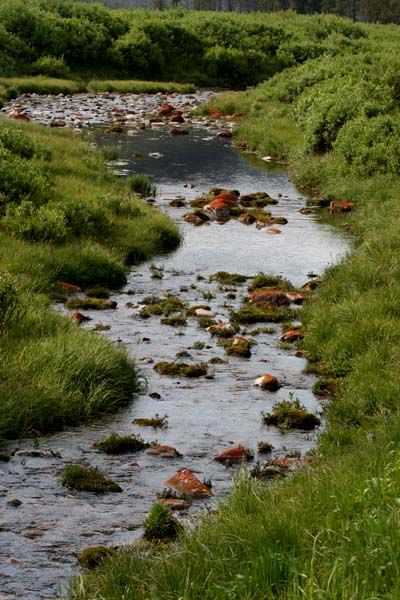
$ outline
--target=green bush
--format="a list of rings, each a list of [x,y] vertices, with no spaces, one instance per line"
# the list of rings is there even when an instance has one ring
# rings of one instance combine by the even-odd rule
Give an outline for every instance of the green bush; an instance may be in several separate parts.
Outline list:
[[[183,529],[181,525],[172,514],[171,510],[160,502],[155,502],[152,506],[150,511],[143,524],[144,530],[144,536],[146,540],[156,541],[176,538],[180,531]]]
[[[45,75],[50,77],[63,78],[67,78],[70,74],[70,69],[66,64],[64,58],[57,58],[53,56],[41,56],[32,66],[32,73],[35,74]]]
[[[20,307],[20,302],[17,290],[13,279],[8,274],[0,272],[0,334],[3,333],[10,324],[16,318],[19,313]]]
[[[56,205],[52,204],[48,204],[37,208],[31,202],[23,200],[18,206],[13,204],[7,207],[6,215],[3,219],[3,223],[13,234],[22,239],[37,242],[60,242],[66,239],[68,231],[66,219],[64,211]]]
[[[41,203],[47,199],[48,195],[49,187],[46,175],[41,168],[18,156],[13,154],[2,145],[0,143],[0,213],[3,211],[6,204],[12,202],[20,203],[22,199],[30,200],[35,204]]]
[[[106,211],[101,205],[93,205],[77,199],[71,200],[71,199],[64,202],[62,206],[64,213],[66,225],[72,234],[76,236],[101,236],[106,234],[110,229],[111,224]]]
[[[137,174],[129,176],[127,180],[129,188],[131,191],[142,196],[150,196],[156,194],[156,186],[150,182],[149,178],[145,175]]]

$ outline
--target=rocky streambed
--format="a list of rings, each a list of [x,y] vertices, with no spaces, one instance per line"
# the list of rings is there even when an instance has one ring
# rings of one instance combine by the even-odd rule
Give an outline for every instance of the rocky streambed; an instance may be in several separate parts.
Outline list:
[[[77,556],[84,547],[98,545],[115,546],[136,541],[142,534],[141,525],[154,499],[166,486],[165,482],[181,469],[190,469],[199,480],[212,481],[211,496],[195,500],[178,518],[190,524],[198,511],[211,507],[232,487],[233,460],[214,461],[215,456],[240,444],[254,455],[247,465],[274,460],[280,469],[286,456],[303,458],[315,443],[319,428],[281,428],[263,421],[262,414],[271,413],[279,401],[297,399],[307,411],[323,421],[321,401],[311,392],[315,379],[303,372],[307,362],[294,347],[282,342],[281,322],[233,322],[232,315],[243,308],[256,274],[262,272],[289,280],[296,289],[307,283],[310,274],[320,274],[348,250],[347,235],[321,222],[317,213],[304,214],[305,200],[292,185],[285,171],[252,158],[251,162],[233,148],[228,139],[217,135],[234,125],[231,119],[191,117],[189,106],[181,110],[184,122],[175,126],[188,128],[188,135],[171,135],[171,114],[153,122],[165,104],[198,106],[209,94],[205,93],[193,96],[154,96],[82,95],[70,98],[20,98],[4,109],[49,124],[56,118],[75,126],[70,114],[87,114],[86,124],[104,125],[87,130],[95,144],[118,149],[118,159],[109,166],[121,176],[136,172],[150,175],[159,188],[154,202],[180,224],[184,239],[177,251],[131,270],[127,286],[109,297],[114,307],[107,310],[78,309],[88,319],[81,326],[107,336],[116,344],[125,344],[143,371],[148,386],[127,408],[87,426],[71,429],[55,435],[11,444],[5,450],[12,458],[0,465],[0,500],[2,507],[0,523],[0,588],[3,598],[54,598],[67,584],[68,578],[79,571]],[[252,208],[248,206],[219,223],[212,219],[197,227],[184,216],[197,210],[189,202],[205,195],[212,188],[238,190],[242,196],[265,191],[274,202],[263,207],[281,224],[255,221],[248,226],[238,216]],[[122,492],[99,495],[71,490],[60,485],[62,469],[71,462],[97,467],[121,487]],[[168,457],[142,451],[120,455],[107,455],[93,445],[114,432],[121,435],[139,434],[147,442],[170,446],[180,453]],[[240,337],[249,341],[248,353],[231,353],[208,329],[206,319],[236,327],[229,343]],[[179,374],[167,375],[156,365],[163,363],[206,365],[206,373],[196,379]],[[301,311],[292,290],[284,288],[280,309]],[[254,382],[267,373],[276,377],[279,385],[265,390]],[[136,420],[159,415],[162,427],[146,427]],[[174,298],[175,311],[158,313],[153,307]],[[218,271],[243,275],[235,281],[213,276]],[[144,110],[135,126],[122,117]],[[259,452],[258,442],[272,444],[272,451],[266,455]],[[109,105],[116,100],[124,115],[112,112]],[[111,122],[122,123],[122,131],[108,131]],[[84,294],[75,291],[70,298],[85,299]],[[72,310],[60,304],[56,307],[70,315]],[[280,230],[272,235],[266,233],[272,228]]]

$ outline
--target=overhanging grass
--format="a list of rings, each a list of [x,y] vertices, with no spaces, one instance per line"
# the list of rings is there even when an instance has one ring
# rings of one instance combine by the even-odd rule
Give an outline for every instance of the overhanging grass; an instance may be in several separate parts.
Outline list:
[[[194,85],[189,83],[186,84],[174,82],[146,81],[135,80],[91,80],[87,86],[87,90],[91,92],[106,92],[129,93],[141,94],[146,93],[150,94],[159,92],[166,93],[176,92],[179,93],[193,93],[195,89]]]
[[[40,76],[13,77],[0,77],[0,86],[4,88],[5,92],[3,95],[0,89],[0,96],[2,95],[7,96],[16,92],[19,94],[26,93],[49,94],[57,94],[61,93],[66,94],[72,94],[85,91],[85,84],[79,81]]]

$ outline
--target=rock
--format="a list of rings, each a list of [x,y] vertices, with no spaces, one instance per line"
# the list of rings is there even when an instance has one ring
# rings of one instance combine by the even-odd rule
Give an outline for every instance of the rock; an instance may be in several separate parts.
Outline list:
[[[343,201],[331,201],[329,205],[329,209],[331,214],[343,213],[350,212],[352,211],[354,207],[354,203],[353,202]]]
[[[305,294],[304,294],[297,292],[289,292],[287,295],[287,296],[291,303],[293,303],[297,305],[302,305],[306,297]]]
[[[15,507],[17,508],[23,504],[19,499],[12,499],[6,502],[10,506]]]
[[[80,565],[88,569],[93,569],[100,565],[106,558],[110,557],[112,553],[112,549],[102,546],[95,546],[93,547],[89,547],[83,550],[78,559]]]
[[[226,343],[225,348],[228,355],[233,355],[242,357],[246,358],[250,358],[251,354],[250,346],[251,347],[250,341],[243,337],[239,336],[235,336],[232,342]]]
[[[217,134],[217,138],[227,139],[231,139],[233,137],[233,133],[230,131],[228,130],[224,131],[226,130],[222,131]]]
[[[55,119],[50,122],[50,127],[65,127],[66,125],[66,124],[65,120],[61,119]]]
[[[304,207],[299,210],[299,213],[304,215],[308,215],[312,213],[312,210],[310,208]]]
[[[157,400],[161,399],[161,395],[157,392],[153,392],[149,394],[149,397],[153,399],[157,399]]]
[[[89,317],[84,315],[78,311],[73,311],[70,316],[70,318],[71,320],[76,322],[79,324],[86,321],[90,321],[92,319]]]
[[[173,447],[165,445],[154,444],[148,448],[145,452],[146,454],[155,455],[167,458],[178,458],[183,456]]]
[[[303,328],[299,326],[300,327],[294,327],[286,331],[280,336],[280,340],[286,342],[291,343],[304,338],[304,330]]]
[[[17,120],[29,122],[31,120],[29,116],[25,113],[23,112],[13,111],[10,116],[11,116],[12,119]]]
[[[189,133],[190,132],[186,129],[183,129],[175,127],[174,127],[170,129],[170,135],[173,136],[188,135]]]
[[[15,456],[20,457],[45,458],[61,458],[61,455],[57,452],[55,452],[51,450],[22,450],[15,452]]]
[[[76,293],[81,292],[81,288],[79,286],[72,284],[64,282],[58,281],[57,284],[59,286],[65,291],[73,293]]]
[[[179,208],[184,207],[186,206],[186,202],[184,199],[178,198],[176,198],[169,201],[169,206]]]
[[[238,219],[240,223],[247,225],[249,225],[254,224],[254,223],[256,220],[256,218],[252,215],[246,212],[240,214]]]
[[[188,469],[181,469],[174,475],[165,482],[165,485],[176,490],[180,493],[192,498],[206,498],[212,496],[210,486],[202,482]]]
[[[185,120],[181,114],[173,114],[170,120],[171,123],[184,123],[185,121]]]
[[[220,111],[213,109],[209,109],[209,113],[210,117],[215,118],[213,119],[218,119],[222,117],[222,113]]]
[[[255,380],[254,384],[262,389],[268,390],[271,391],[276,391],[281,387],[277,378],[277,377],[274,376],[270,374],[265,374]]]
[[[318,287],[320,283],[319,280],[314,280],[312,279],[308,281],[302,286],[302,289],[309,291],[313,291],[314,290]]]
[[[195,213],[189,213],[185,215],[184,214],[183,218],[185,221],[196,226],[198,226],[202,225],[208,221],[209,221],[209,217],[207,215]]]
[[[222,200],[215,199],[210,203],[205,206],[204,209],[206,212],[210,213],[211,218],[217,221],[224,222],[230,219],[230,205],[226,201]]]
[[[176,110],[174,106],[168,103],[164,103],[161,108],[161,109],[158,114],[163,117],[167,117],[169,116]]]
[[[208,317],[212,318],[216,315],[215,314],[213,311],[204,309],[202,308],[197,308],[195,311],[195,315],[199,317]]]
[[[158,501],[171,510],[181,511],[186,510],[190,507],[190,503],[186,500],[177,498],[162,498]]]
[[[251,455],[246,448],[239,444],[231,448],[224,450],[215,456],[213,460],[221,463],[226,465],[244,462],[251,458]]]
[[[240,194],[239,191],[235,190],[224,190],[216,189],[216,193],[213,194],[214,196],[213,200],[218,200],[223,201],[228,204],[230,204],[234,206],[237,206]]]
[[[276,235],[282,233],[281,230],[275,227],[269,227],[265,229],[265,232],[272,235]]]
[[[250,304],[254,304],[257,306],[261,306],[266,304],[276,306],[288,306],[290,303],[290,301],[286,294],[275,289],[267,288],[263,288],[250,293],[249,292],[247,299]]]

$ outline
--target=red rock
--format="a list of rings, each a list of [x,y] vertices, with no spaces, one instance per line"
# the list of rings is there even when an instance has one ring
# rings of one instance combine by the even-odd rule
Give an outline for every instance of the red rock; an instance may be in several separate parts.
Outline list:
[[[72,284],[60,281],[56,283],[64,290],[66,291],[75,293],[76,292],[80,292],[81,290],[81,288],[79,286]]]
[[[277,378],[277,377],[274,376],[270,374],[266,374],[261,377],[257,379],[256,378],[255,385],[256,385],[263,389],[271,391],[276,391],[281,387]]]
[[[285,293],[279,291],[275,289],[265,288],[253,292],[249,294],[247,298],[249,303],[254,304],[258,306],[266,304],[277,306],[282,306],[289,305],[290,301]]]
[[[175,107],[168,103],[164,103],[162,106],[160,111],[159,112],[159,116],[169,116],[176,110]]]
[[[70,316],[70,319],[80,324],[80,323],[91,320],[91,318],[87,316],[84,315],[78,311],[73,311]]]
[[[331,214],[347,212],[351,212],[354,206],[355,205],[351,202],[345,201],[331,201],[329,206],[330,212]]]
[[[180,115],[173,115],[170,120],[172,124],[173,123],[184,123],[185,121],[185,119]]]
[[[193,498],[205,498],[211,496],[211,492],[209,487],[198,479],[189,469],[182,469],[166,481],[165,485],[174,489],[183,494]]]
[[[213,460],[221,463],[226,464],[240,463],[248,460],[249,456],[248,451],[241,445],[239,444],[231,448],[224,450],[215,456]]]
[[[289,292],[287,295],[287,296],[291,303],[293,303],[297,305],[302,305],[306,297],[305,294],[304,294],[297,292]]]
[[[179,511],[183,510],[187,510],[189,508],[190,504],[189,502],[183,499],[175,498],[163,498],[158,501],[169,509]]]
[[[228,203],[223,200],[216,199],[204,207],[205,211],[210,213],[215,220],[220,221],[224,221],[229,220],[230,216],[230,207]]]
[[[210,109],[209,112],[209,114],[212,118],[217,119],[221,118],[222,117],[222,113],[220,111],[212,109]]]
[[[16,112],[11,115],[13,119],[23,121],[29,122],[31,120],[29,116],[28,115],[24,113],[20,113]]]
[[[190,213],[186,215],[183,218],[185,221],[194,225],[197,226],[203,225],[205,222],[209,221],[209,218],[205,215],[204,214],[201,218],[198,214],[194,213]]]
[[[175,458],[183,456],[173,447],[165,445],[154,444],[148,448],[145,452],[151,455],[155,455],[168,458]]]
[[[289,342],[291,343],[304,338],[304,329],[301,327],[295,327],[286,331],[280,336],[280,340],[282,341]]]
[[[213,202],[215,200],[223,201],[230,204],[235,205],[237,205],[239,197],[239,193],[235,190],[221,190],[216,194],[214,194]]]

